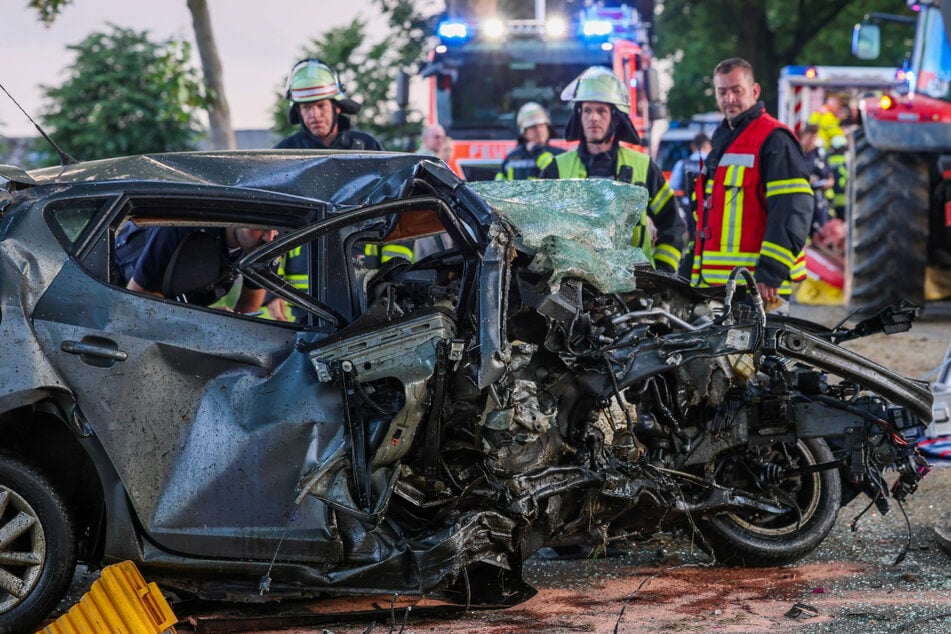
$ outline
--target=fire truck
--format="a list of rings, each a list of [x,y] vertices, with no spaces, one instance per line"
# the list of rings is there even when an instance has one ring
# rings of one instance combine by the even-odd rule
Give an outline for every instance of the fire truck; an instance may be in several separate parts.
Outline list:
[[[539,102],[549,111],[556,134],[561,133],[571,113],[571,104],[560,101],[560,95],[568,83],[588,67],[598,65],[610,68],[630,91],[631,119],[647,148],[650,123],[667,115],[658,98],[656,70],[651,69],[648,47],[648,26],[629,2],[597,2],[571,15],[547,14],[544,0],[536,0],[533,19],[511,19],[446,15],[437,26],[437,41],[421,74],[428,82],[427,124],[440,123],[455,143],[451,166],[468,180],[488,180],[494,178],[505,156],[514,149],[519,134],[515,122],[517,110],[526,102]],[[568,148],[564,140],[555,138],[552,143]]]
[[[781,69],[778,87],[778,119],[798,133],[801,128],[806,125],[811,114],[821,107],[828,93],[847,94],[850,101],[855,101],[891,90],[901,85],[904,79],[904,74],[900,69],[893,67],[825,66],[787,66]]]

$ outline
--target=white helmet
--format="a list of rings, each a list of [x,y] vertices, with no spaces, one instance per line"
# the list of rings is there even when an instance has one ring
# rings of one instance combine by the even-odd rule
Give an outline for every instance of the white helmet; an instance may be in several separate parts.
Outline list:
[[[523,134],[529,128],[540,124],[551,125],[551,120],[548,113],[543,106],[535,102],[527,102],[519,109],[516,119],[516,123],[520,134]]]

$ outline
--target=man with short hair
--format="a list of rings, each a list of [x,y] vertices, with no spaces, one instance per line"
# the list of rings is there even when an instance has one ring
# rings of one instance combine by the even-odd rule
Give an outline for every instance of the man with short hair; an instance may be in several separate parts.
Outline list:
[[[430,156],[439,157],[446,135],[444,127],[437,123],[425,127],[421,134],[421,140],[420,147],[416,153]]]
[[[285,95],[290,102],[288,117],[291,124],[300,124],[300,129],[280,142],[275,148],[282,149],[333,149],[356,150],[383,150],[381,143],[370,134],[352,128],[348,116],[359,112],[361,104],[347,97],[336,72],[318,59],[305,59],[293,67],[289,76]]]
[[[742,58],[729,58],[717,65],[714,71],[714,86],[718,107],[725,117],[712,136],[712,148],[706,160],[695,190],[697,199],[697,233],[691,279],[693,286],[724,285],[734,267],[743,266],[753,274],[759,294],[767,305],[777,305],[792,293],[792,282],[805,279],[805,264],[803,252],[812,219],[814,202],[802,149],[790,129],[765,112],[765,105],[759,100],[760,86],[755,81],[752,66]]]
[[[151,227],[143,229],[129,222],[118,233],[116,243],[116,260],[129,290],[192,304],[207,306],[216,302],[228,292],[239,276],[234,266],[239,258],[275,238],[277,230],[244,227],[203,229],[187,227]],[[219,257],[217,264],[219,274],[209,284],[201,288],[188,289],[188,293],[175,297],[165,297],[168,269],[176,260],[182,249],[188,247],[187,243],[197,237],[206,238],[192,248],[214,249]],[[252,313],[261,309],[266,291],[245,280],[233,310],[238,313]],[[129,239],[132,235],[142,236],[141,240]]]
[[[645,153],[621,146],[621,142],[640,145],[640,139],[629,118],[630,98],[622,83],[607,68],[596,66],[587,69],[564,89],[561,100],[573,102],[573,109],[565,130],[565,140],[581,140],[577,148],[559,155],[541,173],[540,178],[605,178],[645,186],[649,196],[648,207],[632,238],[632,245],[642,249],[658,270],[672,273],[677,270],[684,245],[685,224],[678,209],[676,200],[660,169]],[[651,222],[656,230],[656,238],[652,235]]]

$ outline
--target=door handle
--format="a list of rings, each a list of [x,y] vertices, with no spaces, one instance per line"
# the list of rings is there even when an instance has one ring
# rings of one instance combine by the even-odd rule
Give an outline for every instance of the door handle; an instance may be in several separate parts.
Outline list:
[[[67,353],[79,355],[84,362],[99,367],[111,367],[117,361],[125,361],[129,355],[124,351],[119,350],[117,345],[114,341],[100,337],[89,336],[80,341],[68,340],[61,342],[61,349]]]

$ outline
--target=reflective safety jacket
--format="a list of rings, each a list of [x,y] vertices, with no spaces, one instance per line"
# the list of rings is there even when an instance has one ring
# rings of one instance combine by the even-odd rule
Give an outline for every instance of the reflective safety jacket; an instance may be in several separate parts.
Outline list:
[[[644,186],[648,191],[649,200],[647,211],[643,216],[632,237],[632,245],[641,248],[656,268],[675,272],[679,264],[684,243],[685,225],[680,215],[674,195],[659,169],[645,153],[617,146],[617,158],[614,173],[617,180]],[[572,178],[588,178],[588,173],[577,149],[555,156],[555,175],[551,167],[543,173],[543,177]],[[647,220],[648,216],[652,220],[657,230],[657,236],[653,246]]]
[[[364,247],[364,259],[363,266],[372,269],[380,268],[381,265],[396,257],[404,259],[411,263],[415,262],[414,252],[412,248],[400,243],[395,242],[381,245],[372,243],[368,244]]]
[[[834,207],[838,210],[844,210],[847,203],[847,187],[848,171],[847,156],[841,152],[830,152],[828,158],[828,164],[835,176],[835,184],[831,190],[827,190],[826,195],[831,200]]]
[[[840,121],[837,115],[833,112],[829,110],[827,106],[823,105],[820,109],[811,113],[808,120],[808,125],[816,125],[819,129],[818,133],[824,144],[825,149],[831,148],[832,144],[832,139],[837,136],[844,136]]]
[[[500,170],[495,176],[495,180],[522,180],[538,178],[539,174],[553,161],[556,156],[564,152],[562,148],[546,145],[540,145],[528,150],[524,143],[520,143],[516,148],[505,157]]]
[[[698,221],[691,281],[693,286],[712,286],[725,284],[731,271],[738,266],[749,268],[757,281],[779,289],[780,294],[787,295],[792,291],[791,283],[805,279],[804,244],[808,236],[815,200],[807,178],[801,148],[787,127],[766,113],[760,103],[752,109],[736,118],[737,131],[732,131],[725,120],[714,136],[714,147],[696,187]],[[730,144],[723,149],[724,137]]]

